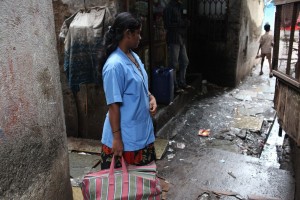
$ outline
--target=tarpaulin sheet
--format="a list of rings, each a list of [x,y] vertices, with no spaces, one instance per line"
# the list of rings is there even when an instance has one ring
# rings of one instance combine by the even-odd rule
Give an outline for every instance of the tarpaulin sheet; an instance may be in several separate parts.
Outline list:
[[[65,20],[61,28],[60,37],[65,39],[64,70],[68,79],[68,83],[73,92],[79,92],[79,85],[85,83],[91,83],[100,84],[101,77],[98,73],[99,58],[101,54],[103,46],[103,39],[104,35],[113,19],[112,15],[107,7],[95,7],[85,10],[79,10],[69,18]]]

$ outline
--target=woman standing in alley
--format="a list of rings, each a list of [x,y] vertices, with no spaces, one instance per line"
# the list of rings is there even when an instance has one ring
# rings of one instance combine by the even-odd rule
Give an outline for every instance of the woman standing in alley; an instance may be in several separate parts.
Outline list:
[[[145,165],[150,163],[156,159],[154,147],[154,142],[155,138],[153,124],[151,116],[155,115],[157,108],[156,99],[152,96],[148,89],[148,77],[143,65],[138,55],[131,50],[137,48],[141,39],[140,33],[142,28],[141,21],[128,12],[118,14],[113,24],[109,29],[105,36],[105,46],[106,52],[103,58],[105,62],[102,72],[103,84],[107,104],[109,108],[104,124],[102,136],[101,169],[105,169],[109,168],[113,155],[118,156],[123,156],[125,160],[128,164],[141,165]],[[117,160],[117,168],[121,165]]]

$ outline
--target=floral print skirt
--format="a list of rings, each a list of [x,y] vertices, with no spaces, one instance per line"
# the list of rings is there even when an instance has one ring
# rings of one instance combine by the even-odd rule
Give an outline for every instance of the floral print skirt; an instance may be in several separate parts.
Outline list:
[[[154,143],[151,143],[144,148],[136,151],[124,151],[123,154],[124,159],[126,162],[128,164],[140,166],[146,165],[156,160],[156,156],[155,152]],[[100,161],[101,165],[101,169],[109,169],[113,156],[112,149],[106,145],[102,144],[102,151],[100,155],[101,159]],[[121,167],[121,162],[120,158],[117,158],[115,167],[117,168]]]

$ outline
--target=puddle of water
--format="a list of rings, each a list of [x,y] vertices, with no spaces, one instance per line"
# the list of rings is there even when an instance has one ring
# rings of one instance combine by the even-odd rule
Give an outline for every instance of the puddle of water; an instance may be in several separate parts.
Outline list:
[[[260,157],[260,160],[262,160],[264,164],[270,167],[280,168],[280,165],[278,161],[278,157],[276,147],[278,145],[282,145],[283,143],[285,133],[283,132],[282,137],[278,137],[279,125],[276,118],[273,125],[268,138],[266,142],[263,150]]]

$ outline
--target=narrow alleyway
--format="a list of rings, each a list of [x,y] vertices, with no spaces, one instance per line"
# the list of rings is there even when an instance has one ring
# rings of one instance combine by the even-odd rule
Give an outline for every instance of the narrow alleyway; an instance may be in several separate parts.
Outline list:
[[[278,126],[275,112],[273,108],[273,99],[276,79],[268,77],[268,67],[265,62],[264,75],[259,76],[259,64],[253,69],[253,73],[236,88],[224,88],[211,84],[203,84],[204,88],[193,98],[192,102],[185,107],[182,112],[166,124],[158,133],[158,137],[169,140],[169,145],[161,160],[157,162],[160,176],[170,183],[170,189],[168,193],[168,199],[176,200],[187,199],[216,199],[217,195],[223,199],[272,199],[293,200],[294,188],[293,175],[291,171],[282,170],[277,160],[277,149],[282,145],[284,137],[278,137]],[[199,136],[200,129],[205,129],[208,136]]]
[[[264,66],[264,75],[259,76],[259,65],[253,71],[252,75],[248,76],[245,81],[236,88],[224,88],[208,83],[203,85],[202,90],[195,89],[186,93],[183,99],[192,98],[189,102],[185,102],[185,107],[174,117],[165,124],[157,133],[156,149],[159,159],[157,163],[159,176],[168,183],[166,199],[175,200],[203,200],[226,199],[231,200],[242,199],[263,200],[268,199],[293,200],[294,188],[294,181],[290,163],[286,161],[284,167],[278,163],[278,157],[284,137],[278,137],[278,125],[275,112],[273,108],[273,99],[276,79],[268,77],[267,66]],[[70,164],[70,170],[74,199],[82,199],[81,192],[78,184],[86,173],[99,170],[99,153],[101,149],[101,145],[98,140],[85,140],[73,138],[68,138],[68,144]],[[164,109],[173,106],[160,106],[159,110],[166,114],[170,111]],[[207,137],[198,135],[201,128],[209,134]],[[194,83],[199,85],[199,80]]]

